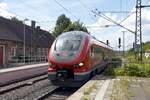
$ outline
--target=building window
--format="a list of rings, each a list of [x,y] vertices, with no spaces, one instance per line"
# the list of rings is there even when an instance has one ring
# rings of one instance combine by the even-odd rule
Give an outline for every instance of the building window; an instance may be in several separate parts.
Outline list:
[[[38,48],[37,51],[37,56],[40,56],[41,54],[41,48]]]
[[[47,57],[48,53],[48,48],[45,48],[45,54]]]
[[[11,57],[16,56],[16,49],[18,48],[14,47],[11,47],[10,51],[10,55]]]

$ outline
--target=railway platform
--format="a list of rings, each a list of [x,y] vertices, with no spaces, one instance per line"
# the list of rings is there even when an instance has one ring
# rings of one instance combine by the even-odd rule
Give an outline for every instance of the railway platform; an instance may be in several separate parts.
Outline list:
[[[34,68],[42,66],[45,66],[49,64],[47,63],[42,63],[40,64],[36,64],[26,65],[14,67],[10,68],[0,69],[0,74],[14,71],[23,70],[27,69]]]
[[[34,77],[39,75],[46,74],[47,72],[48,67],[48,63],[41,63],[41,64],[25,65],[23,66],[10,68],[0,69],[0,87],[5,85],[10,84],[14,82],[20,81],[26,79],[28,79],[30,77]]]
[[[94,77],[84,85],[67,99],[68,100],[149,100],[150,98],[150,78],[132,77],[123,76],[119,77],[114,77],[99,75],[98,75]]]

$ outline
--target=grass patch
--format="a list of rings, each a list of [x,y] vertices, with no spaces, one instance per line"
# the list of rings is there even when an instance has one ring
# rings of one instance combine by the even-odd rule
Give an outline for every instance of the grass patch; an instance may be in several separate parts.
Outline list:
[[[97,82],[95,82],[92,84],[93,85],[85,89],[83,98],[81,99],[84,100],[91,100],[92,97],[90,95],[96,88],[97,90]]]
[[[131,100],[131,96],[132,97],[130,90],[129,92],[129,82],[127,77],[123,77],[118,79],[121,79],[119,80],[114,80],[112,92],[110,97],[111,99],[112,100]]]
[[[95,89],[97,89],[96,84],[95,82],[93,85],[88,88],[84,91],[84,95],[88,95]]]

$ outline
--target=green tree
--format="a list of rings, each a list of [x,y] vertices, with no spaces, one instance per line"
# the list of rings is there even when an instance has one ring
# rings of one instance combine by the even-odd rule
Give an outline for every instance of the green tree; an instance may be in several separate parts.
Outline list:
[[[24,23],[18,19],[19,18],[13,17],[12,16],[11,20],[18,23]]]
[[[62,32],[75,31],[81,31],[88,32],[87,28],[85,26],[84,28],[83,22],[82,24],[79,20],[74,22],[70,22],[72,21],[63,14],[59,16],[56,22],[56,25],[53,32],[52,33],[55,37],[59,36]]]
[[[146,51],[150,50],[150,42],[149,41],[143,44],[143,50]]]
[[[143,48],[143,52],[149,51],[150,49],[150,42],[149,41],[142,44]],[[128,55],[134,55],[134,48],[132,48],[128,50]]]
[[[59,16],[56,22],[56,25],[53,32],[51,33],[56,37],[62,33],[62,31],[63,33],[65,29],[69,26],[71,22],[69,18],[68,18],[63,14]]]
[[[81,31],[88,32],[87,28],[83,26],[83,22],[82,24],[79,20],[77,21],[76,21],[72,23],[70,23],[70,25],[64,30],[65,32],[70,31]]]

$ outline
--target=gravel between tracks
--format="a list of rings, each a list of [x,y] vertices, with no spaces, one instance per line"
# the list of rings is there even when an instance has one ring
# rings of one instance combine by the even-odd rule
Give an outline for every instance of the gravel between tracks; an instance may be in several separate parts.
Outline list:
[[[57,91],[51,95],[47,98],[44,100],[65,100],[77,90],[79,88],[61,88],[61,89]]]
[[[48,79],[47,79],[40,81],[36,83],[26,86],[16,89],[4,94],[0,94],[0,100],[21,100],[19,99],[26,100],[33,100],[33,98],[35,98],[44,92],[49,90],[53,88],[55,86],[52,86]],[[13,87],[13,83],[12,85],[1,88],[0,90],[9,88]],[[31,82],[32,83],[31,79],[30,81],[29,80],[27,81],[23,81],[26,82]],[[19,82],[21,83],[16,83],[19,84],[23,84],[23,82]]]

